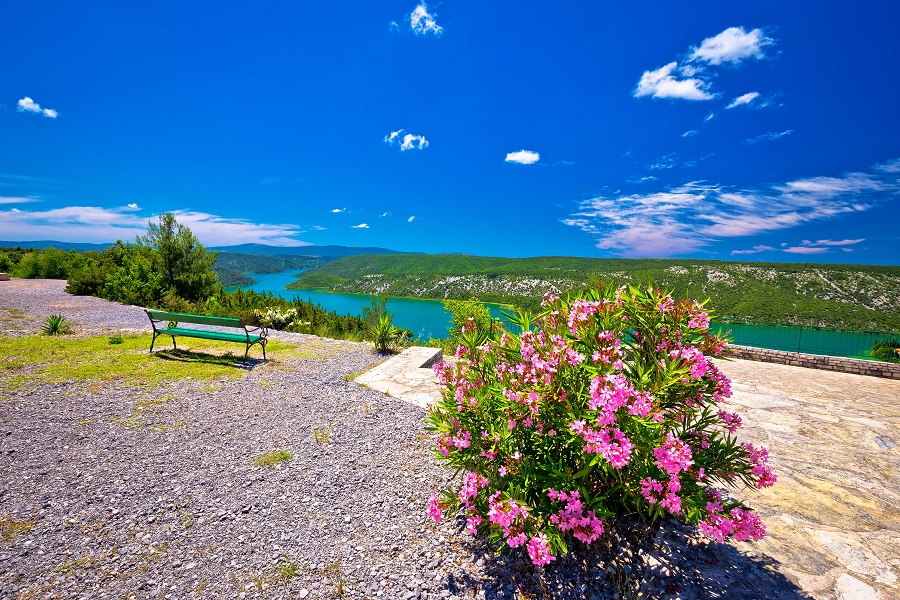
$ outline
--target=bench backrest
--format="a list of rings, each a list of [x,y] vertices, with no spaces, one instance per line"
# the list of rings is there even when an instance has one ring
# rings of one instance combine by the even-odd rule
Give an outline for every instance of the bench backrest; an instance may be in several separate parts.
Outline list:
[[[216,326],[220,326],[240,328],[244,327],[243,322],[239,319],[198,315],[175,313],[146,309],[147,314],[151,319],[155,320],[183,322]]]

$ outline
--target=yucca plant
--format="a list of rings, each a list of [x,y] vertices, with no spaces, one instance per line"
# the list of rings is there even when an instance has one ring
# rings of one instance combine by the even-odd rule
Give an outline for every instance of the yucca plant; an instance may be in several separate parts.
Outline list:
[[[399,342],[402,336],[401,330],[393,325],[391,314],[382,314],[369,325],[369,333],[375,346],[376,351],[381,352],[387,352],[393,349],[395,345]]]
[[[46,335],[61,335],[69,332],[71,329],[69,322],[61,315],[49,315],[42,325],[41,328],[42,333]]]

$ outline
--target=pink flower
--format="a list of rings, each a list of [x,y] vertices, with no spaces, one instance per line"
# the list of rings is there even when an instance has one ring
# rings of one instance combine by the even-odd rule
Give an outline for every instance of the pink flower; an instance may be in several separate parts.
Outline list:
[[[442,507],[440,503],[439,503],[435,494],[433,494],[429,497],[428,510],[428,515],[436,521],[434,522],[440,523],[442,520]]]
[[[751,472],[757,479],[756,485],[759,487],[771,487],[777,481],[777,477],[768,465],[768,453],[766,449],[762,447],[756,449],[751,443],[744,443],[743,446],[749,459],[753,464]]]
[[[533,563],[538,566],[546,565],[557,558],[550,553],[548,540],[545,534],[541,533],[536,535],[528,542],[527,549],[530,557]]]
[[[718,411],[718,415],[729,431],[733,433],[735,431],[742,425],[742,418],[736,413],[729,413],[723,410]]]
[[[669,432],[666,440],[661,447],[654,449],[654,454],[657,458],[656,465],[673,476],[684,470],[688,469],[693,463],[691,451],[689,446],[680,440],[676,438]]]
[[[478,529],[482,522],[482,517],[476,514],[467,517],[467,531],[473,535],[477,535]]]

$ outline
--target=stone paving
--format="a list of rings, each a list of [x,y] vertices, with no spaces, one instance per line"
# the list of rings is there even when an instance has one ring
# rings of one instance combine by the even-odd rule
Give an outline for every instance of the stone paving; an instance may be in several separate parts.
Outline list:
[[[722,408],[740,413],[744,424],[738,432],[741,440],[767,447],[779,481],[774,487],[755,491],[745,490],[737,494],[758,511],[770,534],[758,543],[705,544],[686,528],[673,528],[660,538],[660,550],[651,560],[650,577],[657,577],[664,598],[735,598],[900,599],[900,381],[743,360],[719,361],[719,365],[732,381],[733,397]],[[419,368],[441,360],[434,348],[412,348],[358,377],[356,381],[423,407],[440,397],[430,368]]]

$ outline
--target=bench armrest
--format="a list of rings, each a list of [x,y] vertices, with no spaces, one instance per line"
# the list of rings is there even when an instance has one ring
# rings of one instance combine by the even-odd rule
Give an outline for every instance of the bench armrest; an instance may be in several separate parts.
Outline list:
[[[268,332],[268,328],[264,326],[250,326],[245,324],[244,327],[248,334],[253,333],[259,332],[258,335],[263,338],[267,338]]]

